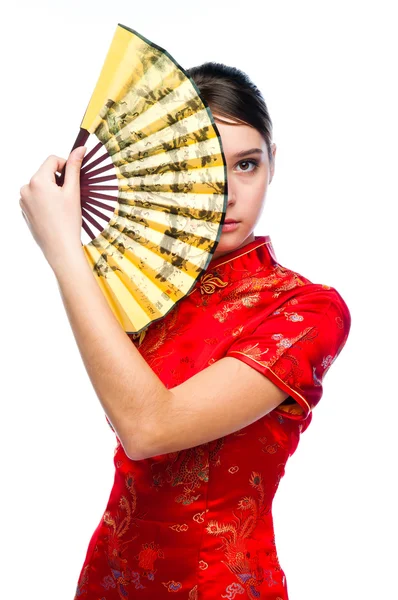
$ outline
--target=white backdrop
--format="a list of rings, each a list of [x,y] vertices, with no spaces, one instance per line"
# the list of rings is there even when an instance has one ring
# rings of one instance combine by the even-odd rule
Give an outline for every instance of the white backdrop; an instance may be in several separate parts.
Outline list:
[[[276,169],[256,235],[270,234],[279,263],[317,282],[336,287],[351,310],[352,324],[349,341],[326,377],[323,396],[294,456],[290,458],[274,502],[274,519],[278,556],[286,575],[291,600],[340,600],[393,598],[397,592],[393,574],[397,557],[396,432],[398,397],[395,385],[397,327],[396,304],[397,279],[396,220],[392,215],[397,203],[397,37],[392,2],[318,1],[185,2],[178,0],[112,4],[103,0],[42,2],[14,1],[2,15],[1,58],[2,81],[1,108],[5,143],[2,150],[3,271],[1,300],[2,402],[1,468],[2,492],[1,596],[8,599],[72,600],[90,538],[105,508],[113,481],[115,439],[85,370],[59,295],[56,279],[20,215],[19,191],[50,153],[67,158],[118,22],[133,28],[168,51],[185,69],[211,59],[245,70],[264,94],[275,127]]]

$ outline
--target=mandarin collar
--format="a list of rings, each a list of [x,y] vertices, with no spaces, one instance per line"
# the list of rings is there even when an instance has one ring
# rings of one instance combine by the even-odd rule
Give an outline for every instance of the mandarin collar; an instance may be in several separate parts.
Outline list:
[[[277,262],[270,235],[255,236],[254,240],[237,249],[216,258],[211,261],[200,278],[196,282],[192,290],[193,291],[200,287],[205,289],[208,284],[214,285],[214,278],[219,278],[219,285],[238,280],[264,270],[265,268],[274,266]]]
[[[243,246],[228,253],[222,256],[217,257],[210,262],[206,269],[208,271],[218,270],[224,264],[244,256],[249,253],[253,253],[253,251],[258,250],[253,254],[266,259],[268,259],[266,263],[276,262],[276,257],[273,249],[270,235],[264,235],[260,236],[255,236],[253,241],[249,242]],[[251,254],[250,259],[255,258]]]

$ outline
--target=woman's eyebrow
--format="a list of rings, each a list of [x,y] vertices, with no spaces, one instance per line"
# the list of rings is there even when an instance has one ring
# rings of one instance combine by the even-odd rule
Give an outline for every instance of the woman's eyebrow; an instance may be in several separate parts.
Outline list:
[[[242,157],[246,156],[250,154],[263,154],[263,150],[259,148],[253,148],[251,149],[242,151],[237,153],[232,156],[237,157]]]

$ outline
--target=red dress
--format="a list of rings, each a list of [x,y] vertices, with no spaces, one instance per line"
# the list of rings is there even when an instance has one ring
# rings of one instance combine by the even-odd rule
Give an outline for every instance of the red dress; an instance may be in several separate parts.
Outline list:
[[[310,424],[313,410],[321,398],[325,374],[344,346],[350,329],[351,319],[347,305],[335,288],[315,283],[277,263],[270,236],[256,236],[254,241],[237,250],[213,260],[189,294],[162,319],[153,323],[144,331],[130,337],[153,370],[168,388],[173,388],[221,358],[230,355],[258,370],[290,395],[278,407],[248,426],[218,439],[192,448],[135,461],[128,458],[118,438],[114,456],[115,479],[106,508],[91,539],[77,585],[75,600],[163,599],[174,595],[182,600],[243,599],[288,600],[286,578],[278,559],[273,528],[272,503],[287,461],[297,448],[300,435]]]

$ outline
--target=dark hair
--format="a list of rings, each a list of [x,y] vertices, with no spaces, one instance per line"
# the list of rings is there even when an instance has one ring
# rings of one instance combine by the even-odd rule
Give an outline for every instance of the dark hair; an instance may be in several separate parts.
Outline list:
[[[266,142],[270,164],[273,158],[271,149],[272,137],[272,122],[265,101],[261,92],[245,73],[237,68],[214,62],[208,62],[185,70],[189,77],[191,77],[198,88],[201,95],[210,107],[211,112],[252,126],[260,132]]]

